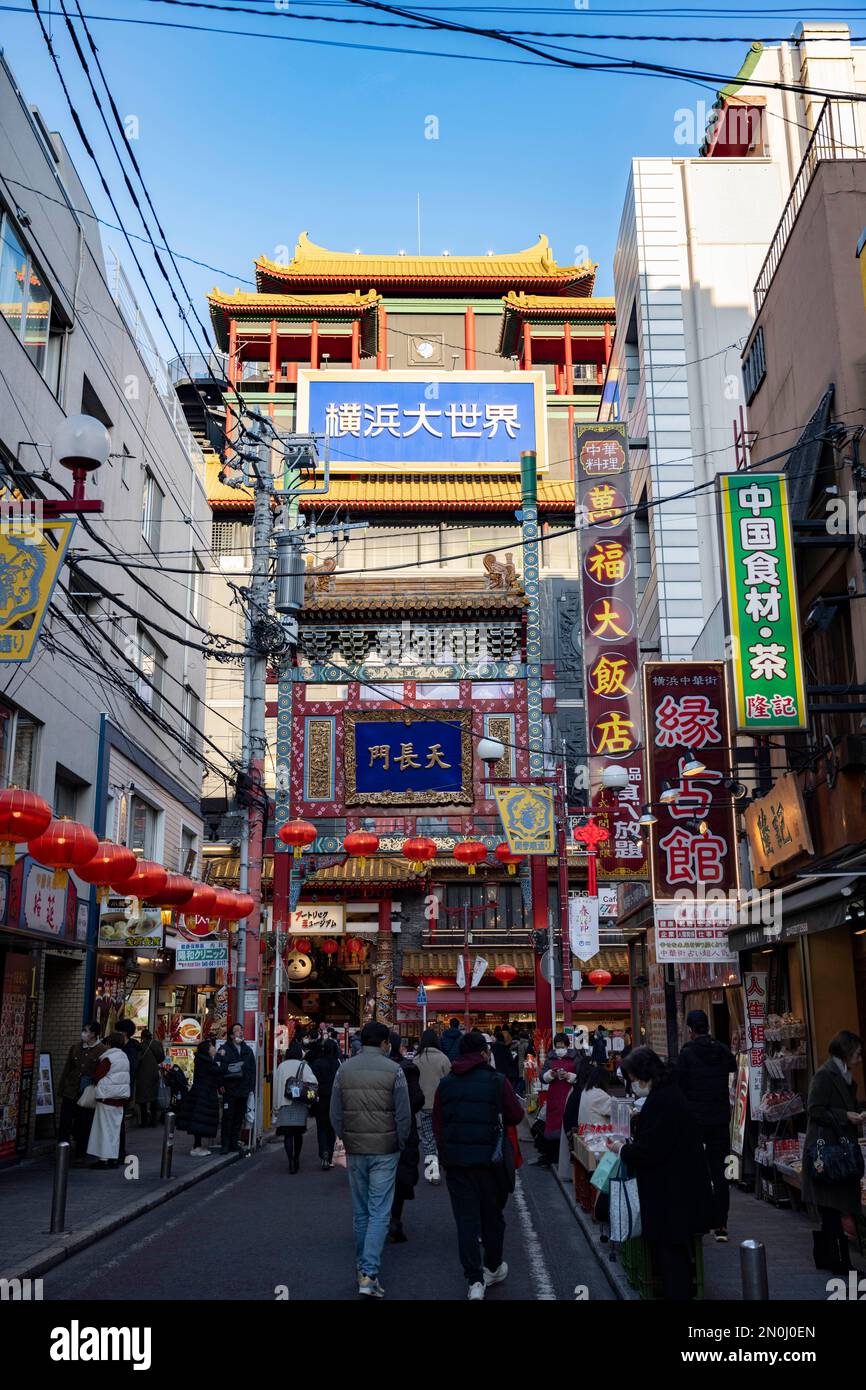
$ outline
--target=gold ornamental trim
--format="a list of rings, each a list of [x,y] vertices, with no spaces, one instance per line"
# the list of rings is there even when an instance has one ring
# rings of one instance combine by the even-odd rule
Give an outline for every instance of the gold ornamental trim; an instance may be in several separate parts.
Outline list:
[[[361,711],[345,711],[344,716],[344,737],[343,741],[345,800],[346,806],[426,807],[451,805],[470,806],[474,804],[473,772],[472,713],[468,710],[425,709],[417,712],[405,710]],[[457,791],[404,791],[359,792],[357,786],[357,766],[354,730],[358,723],[396,722],[410,726],[416,723],[433,721],[460,725],[461,738],[461,789]]]

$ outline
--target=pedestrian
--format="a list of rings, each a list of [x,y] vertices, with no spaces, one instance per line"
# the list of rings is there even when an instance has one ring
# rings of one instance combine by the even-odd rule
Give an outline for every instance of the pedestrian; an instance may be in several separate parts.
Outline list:
[[[141,1038],[140,1050],[135,1077],[135,1099],[139,1109],[141,1127],[156,1127],[159,1117],[159,1111],[157,1102],[160,1078],[160,1065],[165,1061],[165,1054],[161,1043],[155,1039],[149,1030],[143,1030]]]
[[[70,1047],[58,1083],[58,1093],[60,1100],[60,1112],[58,1126],[58,1141],[74,1141],[75,1165],[81,1165],[85,1160],[93,1117],[93,1109],[79,1106],[78,1101],[82,1093],[93,1080],[93,1074],[97,1063],[105,1048],[100,1038],[99,1024],[94,1021],[81,1028],[79,1040]]]
[[[420,1075],[420,1081],[424,1096],[424,1105],[416,1117],[424,1159],[424,1178],[433,1185],[441,1183],[437,1148],[432,1123],[432,1113],[436,1090],[441,1080],[451,1069],[451,1062],[441,1049],[435,1029],[427,1029],[422,1033],[419,1049],[414,1059]]]
[[[612,1105],[608,1090],[610,1078],[606,1069],[594,1066],[590,1062],[588,1074],[582,1087],[578,1079],[573,1085],[565,1106],[559,1154],[558,1176],[564,1180],[571,1179],[571,1157],[574,1135],[580,1133],[581,1127],[605,1126],[610,1124]]]
[[[608,1061],[608,1045],[606,1031],[603,1025],[599,1025],[596,1031],[592,1046],[591,1057],[591,1061],[597,1066],[606,1066]]]
[[[460,1044],[463,1035],[458,1018],[454,1017],[449,1020],[448,1026],[442,1033],[440,1041],[441,1050],[452,1063],[459,1054]]]
[[[248,1096],[254,1091],[256,1074],[255,1057],[249,1045],[244,1041],[242,1024],[234,1023],[231,1027],[226,1041],[217,1056],[223,1079],[223,1105],[221,1127],[221,1153],[239,1152],[239,1134],[244,1124]]]
[[[299,1161],[310,1112],[310,1105],[307,1098],[307,1087],[313,1087],[317,1092],[318,1084],[315,1072],[305,1059],[301,1044],[293,1040],[287,1049],[285,1058],[275,1073],[273,1087],[273,1103],[276,1108],[275,1121],[278,1135],[282,1135],[290,1174],[296,1174],[299,1170]]]
[[[574,1059],[568,1056],[568,1038],[563,1032],[555,1035],[552,1049],[545,1060],[541,1079],[547,1088],[544,1128],[537,1145],[540,1151],[539,1156],[534,1162],[539,1166],[550,1166],[560,1154],[564,1112],[572,1088],[577,1080],[577,1065]]]
[[[730,1125],[731,1111],[729,1077],[737,1073],[737,1062],[729,1048],[711,1037],[708,1016],[702,1009],[689,1011],[686,1020],[689,1039],[680,1051],[676,1067],[677,1082],[698,1124],[705,1151],[715,1200],[714,1237],[717,1242],[727,1243],[730,1189],[726,1171],[730,1145]]]
[[[391,1031],[390,1036],[391,1049],[390,1056],[402,1069],[407,1083],[411,1116],[409,1135],[400,1152],[395,1183],[395,1190],[387,1239],[392,1243],[404,1243],[408,1238],[402,1225],[402,1215],[405,1202],[414,1199],[414,1189],[418,1182],[420,1141],[416,1117],[424,1107],[425,1099],[421,1085],[419,1069],[413,1060],[404,1055],[399,1032]]]
[[[202,1141],[215,1139],[219,1125],[221,1106],[221,1090],[223,1083],[223,1073],[216,1060],[217,1049],[214,1040],[206,1039],[198,1044],[194,1062],[193,1082],[183,1099],[179,1110],[177,1127],[193,1136],[193,1146],[189,1152],[196,1156],[208,1156],[211,1148]]]
[[[128,1061],[130,1073],[130,1101],[134,1095],[137,1071],[142,1051],[140,1042],[135,1038],[136,1027],[132,1019],[121,1019],[117,1022],[115,1031],[119,1033],[123,1039],[122,1046]],[[126,1131],[127,1107],[123,1107],[121,1120],[118,1159],[122,1163],[126,1156]]]
[[[322,1169],[327,1171],[333,1167],[333,1156],[336,1137],[330,1119],[330,1101],[335,1077],[341,1065],[338,1044],[335,1038],[329,1036],[323,1043],[322,1055],[310,1065],[318,1084],[318,1094],[315,1107],[315,1114],[317,1129],[318,1150]]]
[[[830,1040],[828,1060],[813,1075],[807,1098],[807,1119],[802,1176],[802,1199],[805,1204],[817,1207],[822,1229],[813,1233],[813,1251],[816,1268],[844,1276],[851,1268],[849,1244],[842,1217],[855,1217],[861,1214],[861,1184],[863,1162],[858,1144],[859,1132],[866,1123],[866,1111],[857,1096],[852,1070],[862,1058],[862,1039],[850,1030],[841,1030]],[[847,1140],[852,1170],[848,1177],[826,1177],[816,1171],[815,1160],[827,1162],[842,1140]]]
[[[508,1128],[519,1124],[523,1117],[523,1109],[506,1077],[490,1067],[489,1047],[482,1033],[473,1030],[462,1038],[460,1055],[453,1062],[451,1072],[441,1079],[434,1098],[433,1125],[457,1228],[459,1253],[471,1301],[483,1301],[487,1287],[504,1281],[509,1269],[504,1259],[505,1212],[514,1155]]]
[[[189,1088],[189,1083],[186,1075],[177,1063],[173,1063],[169,1068],[166,1074],[166,1082],[169,1092],[170,1108],[177,1112],[187,1095]]]
[[[351,1057],[357,1056],[360,1052],[362,1047],[361,1034],[362,1030],[358,1029],[351,1034],[349,1048]]]
[[[695,1297],[694,1266],[694,1237],[710,1230],[713,1217],[713,1194],[698,1125],[676,1081],[676,1073],[650,1047],[639,1047],[630,1054],[624,1066],[632,1080],[633,1092],[644,1103],[633,1120],[632,1137],[627,1141],[608,1139],[608,1148],[619,1153],[622,1162],[636,1175],[643,1237],[649,1242],[654,1271],[659,1275],[664,1300],[687,1301]]]
[[[344,1141],[347,1157],[347,1168],[352,1201],[358,1292],[362,1296],[384,1298],[384,1291],[378,1276],[392,1208],[400,1151],[410,1135],[411,1117],[408,1088],[402,1067],[390,1059],[390,1037],[388,1027],[378,1022],[368,1022],[361,1031],[361,1051],[346,1061],[335,1077],[329,1114],[336,1134]]]
[[[492,1053],[495,1069],[505,1076],[509,1081],[514,1089],[518,1080],[518,1051],[511,1031],[506,1028],[496,1030]]]
[[[95,1088],[94,1117],[86,1153],[95,1160],[89,1167],[101,1169],[118,1167],[124,1156],[120,1149],[123,1113],[131,1094],[130,1066],[125,1046],[127,1033],[116,1030],[109,1035],[106,1048],[96,1063],[93,1073]]]
[[[527,1057],[532,1051],[529,1036],[522,1028],[512,1034],[515,1041],[517,1056],[517,1082],[515,1088],[516,1094],[520,1097],[525,1096],[525,1074],[524,1069]]]

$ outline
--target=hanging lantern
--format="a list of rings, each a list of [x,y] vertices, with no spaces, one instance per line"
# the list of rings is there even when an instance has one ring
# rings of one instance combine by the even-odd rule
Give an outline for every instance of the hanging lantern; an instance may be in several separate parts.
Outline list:
[[[158,896],[166,885],[168,878],[168,873],[161,865],[151,860],[139,859],[134,874],[118,886],[118,891],[125,895],[137,898],[141,901]]]
[[[172,908],[185,906],[191,898],[195,888],[194,881],[184,875],[168,873],[163,887],[151,897],[144,900],[147,906],[154,906],[162,908]]]
[[[431,839],[424,837],[414,837],[406,840],[401,848],[403,856],[408,859],[413,870],[417,873],[423,872],[426,864],[435,859],[437,852],[435,842]]]
[[[221,921],[231,921],[237,916],[236,894],[230,889],[214,887],[215,903],[209,915]]]
[[[128,878],[134,873],[138,863],[133,852],[125,847],[106,840],[98,842],[97,853],[87,863],[76,868],[76,875],[84,882],[97,887],[97,900],[101,903],[107,895],[110,884],[123,883],[124,875]]]
[[[511,853],[507,842],[502,842],[494,849],[494,856],[500,864],[506,866],[509,875],[515,875],[523,856]]]
[[[283,825],[278,832],[280,840],[288,846],[292,847],[294,858],[300,858],[305,849],[311,845],[317,837],[316,827],[309,822],[302,820],[292,820]]]
[[[210,885],[200,881],[191,881],[192,890],[181,907],[185,929],[194,936],[208,936],[212,934],[212,918],[216,916],[217,898],[218,891]],[[228,902],[224,905],[228,908]]]
[[[457,844],[454,850],[454,857],[461,863],[467,865],[469,876],[475,875],[477,865],[485,861],[487,857],[487,847],[479,841],[468,840]]]
[[[301,937],[290,937],[291,949],[295,952],[305,955],[309,955],[312,949],[312,944],[309,938]]]
[[[514,966],[507,964],[500,964],[494,969],[493,974],[502,984],[503,988],[507,988],[509,984],[516,978],[518,972]]]
[[[602,969],[595,969],[589,973],[588,978],[589,982],[594,986],[596,992],[600,992],[605,986],[609,985],[612,979],[612,975],[609,971]]]
[[[15,864],[15,844],[27,842],[41,836],[51,823],[52,811],[47,802],[31,791],[10,787],[0,792],[0,862],[7,865]]]
[[[366,858],[370,857],[376,853],[379,847],[379,837],[371,832],[361,831],[354,831],[345,836],[343,842],[344,849],[349,856],[357,857],[362,865]]]
[[[237,892],[233,894],[237,911],[235,920],[245,920],[252,912],[255,906],[255,901],[252,896],[246,893]]]
[[[327,937],[321,944],[320,948],[325,955],[332,956],[337,953],[339,949],[339,945],[337,941]]]
[[[99,842],[94,832],[82,823],[65,818],[54,821],[42,835],[28,842],[28,852],[38,862],[54,869],[53,884],[55,888],[65,888],[67,881],[67,871],[88,863],[96,854]]]
[[[364,945],[363,941],[356,937],[349,937],[345,943],[348,954],[354,957],[359,956],[363,949]]]

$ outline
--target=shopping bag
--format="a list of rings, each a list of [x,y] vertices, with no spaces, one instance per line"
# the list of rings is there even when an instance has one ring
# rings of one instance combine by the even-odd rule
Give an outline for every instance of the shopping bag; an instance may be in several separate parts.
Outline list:
[[[96,1101],[96,1086],[93,1084],[89,1084],[79,1097],[77,1103],[79,1107],[86,1109],[95,1109]]]
[[[641,1222],[639,1198],[636,1178],[630,1176],[626,1167],[620,1162],[619,1172],[610,1179],[609,1188],[610,1211],[609,1220],[611,1242],[620,1244],[635,1238],[641,1234]]]
[[[347,1165],[347,1159],[345,1147],[343,1141],[338,1137],[335,1142],[332,1161],[335,1166],[341,1166],[345,1168]]]
[[[619,1171],[621,1165],[618,1156],[608,1149],[602,1156],[590,1179],[590,1184],[600,1192],[607,1193],[612,1179]]]
[[[256,1115],[255,1092],[249,1092],[247,1099],[245,1114],[245,1122],[246,1126],[251,1127],[255,1124]]]
[[[162,1074],[159,1079],[156,1098],[156,1104],[158,1109],[164,1112],[170,1108],[170,1092]]]

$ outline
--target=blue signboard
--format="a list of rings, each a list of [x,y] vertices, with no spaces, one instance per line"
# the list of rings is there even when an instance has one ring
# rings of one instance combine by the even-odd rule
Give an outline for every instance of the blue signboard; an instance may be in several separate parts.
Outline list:
[[[345,800],[347,805],[371,804],[412,805],[472,804],[472,762],[471,711],[371,714],[350,710],[344,717]]]
[[[437,471],[518,471],[522,451],[535,450],[540,471],[546,469],[545,380],[542,372],[389,372],[315,370],[298,372],[297,431],[327,436],[327,451],[333,471],[375,470],[385,465]]]

